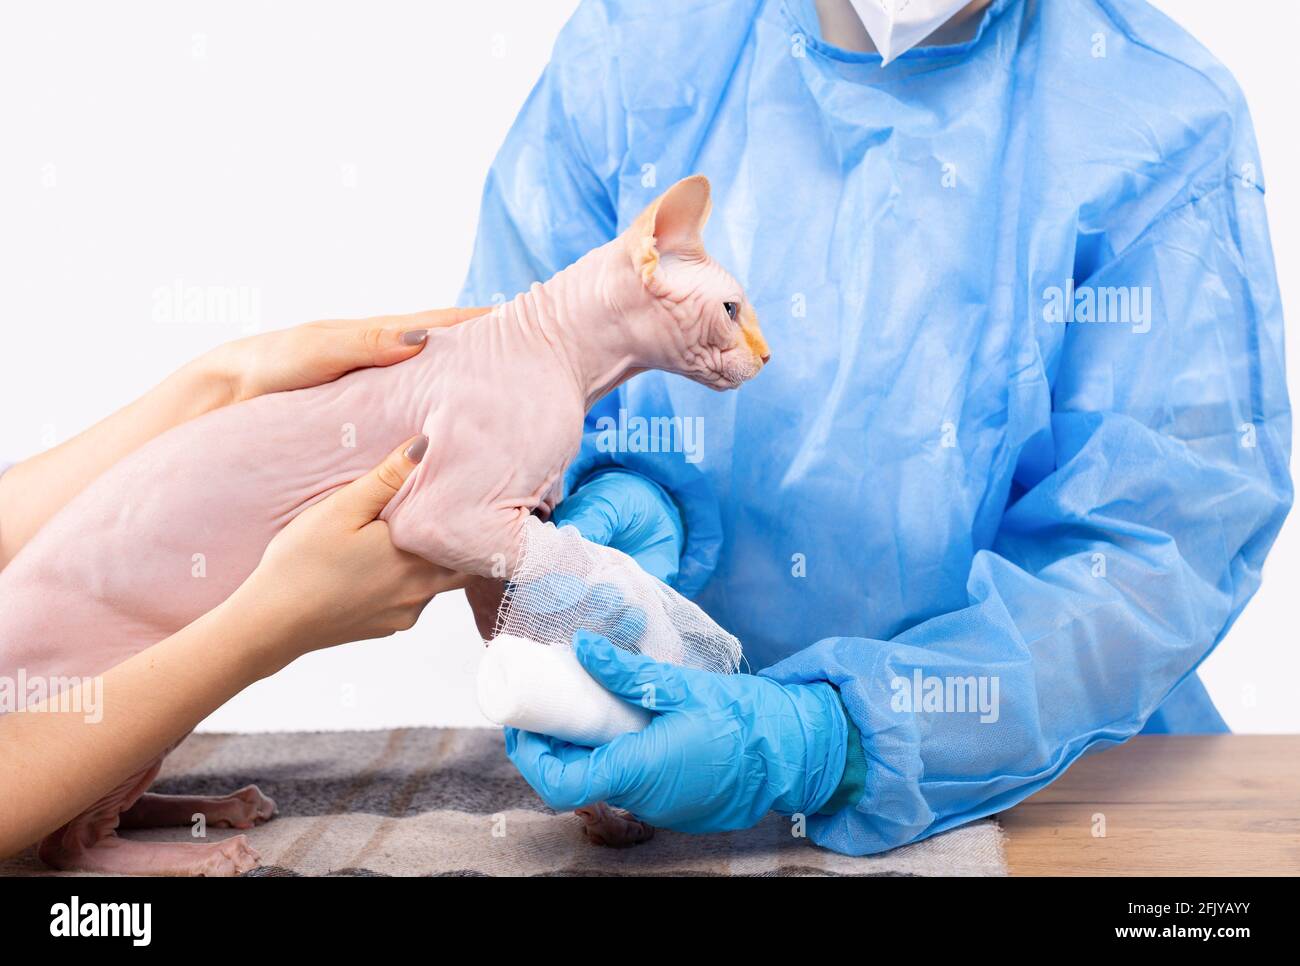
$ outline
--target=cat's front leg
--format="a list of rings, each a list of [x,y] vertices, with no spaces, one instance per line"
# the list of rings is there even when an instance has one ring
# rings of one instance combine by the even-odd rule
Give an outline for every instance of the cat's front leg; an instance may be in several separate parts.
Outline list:
[[[486,641],[495,636],[497,619],[503,602],[506,584],[504,579],[472,577],[464,590],[480,636]]]

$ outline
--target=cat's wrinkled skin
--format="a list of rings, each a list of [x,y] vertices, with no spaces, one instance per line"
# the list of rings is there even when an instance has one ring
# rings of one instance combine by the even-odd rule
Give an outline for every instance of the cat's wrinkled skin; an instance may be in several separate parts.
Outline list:
[[[376,464],[400,442],[422,431],[430,439],[427,455],[385,512],[394,544],[447,568],[447,589],[510,571],[523,521],[534,511],[547,512],[559,496],[563,471],[578,450],[584,413],[599,398],[635,373],[652,367],[675,372],[717,389],[734,388],[760,370],[769,352],[739,285],[705,253],[699,236],[709,209],[709,182],[697,175],[673,186],[616,239],[490,313],[452,328],[431,330],[422,353],[397,367],[360,370],[324,386],[264,396],[205,415],[162,435],[106,472],[50,521],[0,574],[0,673],[45,677],[96,676],[184,626],[222,601],[251,573],[272,537],[295,515]],[[258,859],[241,835],[215,844],[153,844],[120,839],[118,825],[171,824],[186,807],[209,814],[209,823],[245,827],[268,818],[275,807],[253,788],[219,800],[177,802],[146,794],[162,758],[43,842],[40,855],[57,868],[126,873],[229,875],[248,870]]]

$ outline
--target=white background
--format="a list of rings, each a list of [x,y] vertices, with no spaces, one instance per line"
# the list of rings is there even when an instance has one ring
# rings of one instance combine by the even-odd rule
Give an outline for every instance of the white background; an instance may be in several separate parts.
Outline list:
[[[159,291],[196,288],[252,298],[261,330],[314,319],[406,311],[453,303],[467,267],[483,178],[497,147],[544,64],[573,3],[514,0],[468,3],[172,2],[4,4],[0,25],[0,456],[18,459],[81,430],[204,349],[241,334],[245,318],[167,325],[154,320]],[[462,598],[451,594],[432,602],[417,629],[394,638],[314,654],[236,698],[204,725],[217,730],[315,729],[480,723],[471,688],[479,645]],[[1238,0],[1229,15],[1221,0],[1162,0],[1156,4],[1182,23],[1231,69],[1248,95],[1261,145],[1273,237],[1293,347],[1300,315],[1292,272],[1300,252],[1300,211],[1294,174],[1300,167],[1300,140],[1295,123],[1294,43],[1300,35],[1300,4]],[[1264,587],[1203,670],[1208,686],[1235,731],[1300,732],[1298,627],[1300,623],[1300,525],[1293,514],[1268,560]],[[1297,398],[1297,365],[1289,380]]]

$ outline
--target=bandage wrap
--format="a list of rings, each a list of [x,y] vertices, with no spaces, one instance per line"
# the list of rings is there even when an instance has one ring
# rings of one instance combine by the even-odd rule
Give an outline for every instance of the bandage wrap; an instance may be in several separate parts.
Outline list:
[[[570,654],[564,661],[547,661],[515,639],[568,649],[578,630],[596,633],[622,649],[668,663],[720,673],[735,673],[740,666],[740,642],[710,619],[699,607],[641,569],[632,558],[618,550],[585,541],[574,527],[559,528],[532,518],[525,525],[519,558],[497,618],[495,639],[504,646],[479,669],[479,703],[487,716],[498,722],[594,745],[649,722],[648,714],[627,714],[607,702],[637,710],[597,686]]]
[[[496,633],[522,637],[548,644],[571,644],[575,631],[584,630],[599,634],[618,647],[668,663],[721,673],[733,673],[740,667],[741,643],[710,619],[699,607],[641,569],[632,558],[618,550],[584,540],[575,527],[558,528],[530,517],[525,526],[518,562],[498,615]]]
[[[639,731],[651,721],[649,711],[610,695],[581,667],[571,647],[546,645],[507,634],[492,639],[478,671],[477,693],[480,709],[492,721],[548,735],[579,745],[594,747],[625,733]]]

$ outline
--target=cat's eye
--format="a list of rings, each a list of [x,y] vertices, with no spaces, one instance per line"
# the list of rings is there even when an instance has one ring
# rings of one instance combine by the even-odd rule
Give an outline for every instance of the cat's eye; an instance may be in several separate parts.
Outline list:
[[[738,303],[729,301],[724,302],[724,307],[730,319],[734,321],[737,317],[738,311]]]

